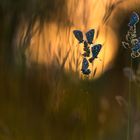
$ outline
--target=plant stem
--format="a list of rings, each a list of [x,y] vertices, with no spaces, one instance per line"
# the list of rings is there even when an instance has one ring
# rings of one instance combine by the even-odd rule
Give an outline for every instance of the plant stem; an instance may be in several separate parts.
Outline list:
[[[132,110],[131,106],[131,102],[132,104],[131,99],[131,84],[132,74],[130,75],[129,84],[129,88],[128,101],[128,122],[127,126],[128,124],[127,135],[127,140],[130,140],[131,138],[131,108]],[[132,57],[131,59],[130,66],[132,70]]]

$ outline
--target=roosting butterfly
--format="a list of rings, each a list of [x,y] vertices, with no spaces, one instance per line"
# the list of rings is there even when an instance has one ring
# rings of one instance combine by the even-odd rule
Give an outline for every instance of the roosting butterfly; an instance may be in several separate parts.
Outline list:
[[[139,21],[139,15],[135,12],[133,12],[130,18],[130,20],[128,24],[129,27],[136,25]]]
[[[83,33],[79,30],[74,30],[73,32],[76,38],[79,42],[79,43],[83,43],[84,39],[83,41]]]
[[[83,33],[79,30],[75,30],[73,31],[74,35],[79,42],[79,43],[83,43],[84,47],[83,48],[84,53],[82,54],[84,58],[83,57],[82,68],[81,70],[84,75],[88,75],[92,72],[90,71],[92,70],[88,69],[89,65],[89,62],[91,63],[92,63],[95,58],[97,58],[98,55],[100,51],[102,46],[100,44],[96,45],[95,45],[91,48],[90,49],[90,45],[93,44],[93,42],[95,31],[94,29],[90,29],[89,31],[85,33],[86,39],[87,40],[84,40]],[[90,57],[90,53],[92,52],[91,56],[92,54],[92,57],[88,60],[90,61],[88,62],[87,57]]]
[[[96,30],[92,29],[90,30],[86,33],[87,42],[90,44],[93,44],[93,40],[95,31]]]
[[[131,50],[132,50],[131,57],[134,58],[139,57],[140,55],[140,41],[138,41]]]
[[[139,57],[140,55],[140,40],[137,36],[136,24],[139,22],[139,17],[137,13],[135,12],[133,12],[130,18],[130,20],[128,24],[129,28],[129,29],[126,35],[126,41],[128,42],[124,42],[123,40],[122,45],[125,47],[123,48],[127,48],[131,50],[131,57],[134,58]]]
[[[87,32],[86,32],[85,36],[86,34],[86,39],[88,44],[93,44],[94,33],[95,31],[96,30],[92,29],[90,30]],[[79,42],[79,43],[83,43],[84,42],[83,37],[83,33],[79,30],[74,30],[73,32],[76,38]]]
[[[92,53],[92,56],[89,60],[90,63],[92,63],[95,58],[97,58],[100,51],[102,47],[102,45],[100,44],[96,44],[98,45],[94,45],[91,49]]]
[[[89,68],[88,70],[89,64],[86,58],[83,58],[82,65],[82,69],[81,70],[84,75],[89,75],[91,72]]]

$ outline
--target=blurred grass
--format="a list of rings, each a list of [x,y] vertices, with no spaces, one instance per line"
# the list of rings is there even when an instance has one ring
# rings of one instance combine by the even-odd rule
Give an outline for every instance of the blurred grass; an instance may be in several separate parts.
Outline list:
[[[120,124],[121,118],[119,114],[120,110],[115,100],[114,96],[118,94],[118,92],[115,88],[118,80],[114,81],[114,77],[108,75],[103,78],[96,81],[80,81],[77,76],[77,80],[71,78],[71,75],[63,73],[61,74],[61,78],[57,79],[57,85],[55,85],[51,78],[45,77],[45,69],[38,67],[33,67],[25,73],[21,72],[14,71],[7,74],[3,79],[1,83],[1,88],[0,109],[1,115],[0,119],[2,123],[2,126],[1,139],[14,139],[20,140],[25,139],[33,140],[44,139],[50,140],[61,139],[67,139],[72,140],[78,139],[82,140],[98,139],[99,131],[103,131],[103,140],[114,139],[118,138],[119,133],[119,139],[123,139],[123,135],[125,135],[120,129],[125,132],[124,126],[121,122]],[[99,114],[103,112],[105,118],[105,122],[99,121]],[[103,106],[100,105],[100,101],[103,97]],[[3,135],[9,138],[2,138]],[[106,106],[107,102],[107,109],[102,107]],[[106,82],[110,79],[110,83]],[[112,83],[111,78],[114,84],[109,84]],[[118,108],[116,111],[115,108]]]

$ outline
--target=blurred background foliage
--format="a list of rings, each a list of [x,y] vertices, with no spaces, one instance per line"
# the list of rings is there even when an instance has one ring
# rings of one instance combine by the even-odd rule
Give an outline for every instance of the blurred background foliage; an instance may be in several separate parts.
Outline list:
[[[108,69],[101,77],[95,80],[83,80],[79,78],[77,73],[70,72],[66,73],[64,69],[60,69],[55,65],[44,66],[44,64],[32,63],[30,67],[27,67],[25,61],[26,57],[23,52],[21,64],[17,65],[15,61],[15,47],[13,43],[20,25],[23,20],[28,24],[28,29],[26,33],[27,37],[25,44],[27,46],[32,37],[28,36],[30,31],[37,21],[39,21],[39,26],[38,30],[41,31],[44,24],[54,21],[60,26],[71,26],[67,12],[67,0],[61,0],[0,0],[0,139],[3,140],[119,140],[124,140],[127,136],[127,107],[128,93],[131,92],[132,98],[132,108],[131,112],[132,124],[131,139],[136,140],[140,138],[138,135],[140,131],[139,109],[140,105],[140,101],[139,97],[140,91],[139,85],[132,82],[130,83],[123,73],[123,68],[130,65],[130,52],[123,49],[121,43],[123,37],[127,30],[127,24],[129,15],[132,11],[125,11],[125,15],[120,10],[115,14],[118,19],[118,25],[120,18],[122,21],[117,36],[119,40],[119,49],[112,68]],[[133,67],[134,71],[138,70],[139,58],[134,60],[133,61]],[[116,96],[121,96],[121,105],[119,105],[116,99]],[[140,13],[139,7],[135,10]],[[128,87],[131,83],[131,88]]]

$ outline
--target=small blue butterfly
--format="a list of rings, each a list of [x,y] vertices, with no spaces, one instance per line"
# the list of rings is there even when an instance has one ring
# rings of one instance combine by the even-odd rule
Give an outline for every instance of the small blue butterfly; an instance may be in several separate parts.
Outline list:
[[[88,75],[91,73],[90,69],[88,69],[89,65],[89,64],[86,58],[83,58],[82,67],[81,71],[82,71],[83,74]]]
[[[95,31],[96,30],[92,29],[90,30],[87,32],[86,32],[85,36],[86,34],[87,43],[89,44],[93,44],[93,40]],[[79,43],[83,43],[84,39],[83,41],[83,33],[79,30],[75,30],[73,31],[74,35],[79,42]]]
[[[130,49],[132,50],[131,55],[132,58],[135,58],[140,57],[140,41],[139,41]]]
[[[140,42],[136,43],[134,47],[132,49],[133,53],[134,52],[140,51]]]
[[[102,45],[100,44],[96,44],[98,45],[94,45],[91,49],[92,53],[92,56],[89,60],[90,63],[92,63],[95,58],[97,58],[98,55],[102,47]]]
[[[95,31],[96,30],[92,29],[90,30],[86,33],[86,37],[89,44],[94,44],[92,42],[94,37]]]
[[[79,42],[79,43],[83,43],[84,39],[83,41],[83,33],[79,30],[74,30],[73,33],[76,38]]]
[[[130,18],[130,20],[128,24],[129,27],[136,25],[139,21],[139,15],[135,12],[133,12]]]

